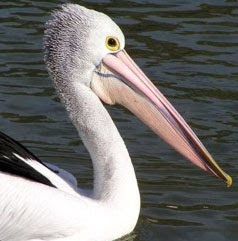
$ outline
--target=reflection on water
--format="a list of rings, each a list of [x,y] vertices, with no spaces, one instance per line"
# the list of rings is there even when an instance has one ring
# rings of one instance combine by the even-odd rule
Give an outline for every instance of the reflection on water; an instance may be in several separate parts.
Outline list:
[[[134,233],[121,240],[158,241],[202,240],[233,241],[238,240],[238,199],[236,179],[238,166],[237,162],[238,122],[237,108],[238,104],[238,73],[237,69],[238,37],[238,6],[236,1],[228,0],[206,1],[200,0],[174,1],[114,1],[106,0],[102,1],[86,0],[76,2],[110,15],[122,27],[127,39],[127,50],[155,83],[166,95],[192,126],[213,155],[225,170],[234,177],[234,186],[228,190],[219,180],[204,173],[188,163],[161,141],[127,111],[120,107],[108,107],[130,151],[136,171],[142,196],[142,206],[141,215]],[[92,179],[92,170],[88,155],[60,104],[45,70],[43,62],[42,39],[44,24],[51,10],[55,8],[60,1],[37,1],[20,0],[16,1],[1,1],[0,6],[0,117],[0,128],[27,146],[42,159],[56,163],[76,175],[81,184],[90,187]]]

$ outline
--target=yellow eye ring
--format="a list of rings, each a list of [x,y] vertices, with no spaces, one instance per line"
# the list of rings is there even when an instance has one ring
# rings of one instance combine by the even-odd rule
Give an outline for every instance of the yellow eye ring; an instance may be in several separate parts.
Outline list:
[[[111,51],[115,51],[119,50],[120,46],[120,44],[117,38],[112,36],[108,36],[106,39],[106,47]]]

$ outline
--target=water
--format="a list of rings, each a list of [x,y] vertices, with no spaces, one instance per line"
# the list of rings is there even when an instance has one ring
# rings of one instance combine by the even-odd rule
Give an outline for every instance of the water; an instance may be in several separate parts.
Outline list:
[[[122,28],[127,38],[127,51],[183,115],[221,166],[234,178],[234,186],[229,189],[219,180],[197,169],[172,150],[127,111],[120,107],[108,107],[126,143],[132,157],[140,186],[142,202],[141,214],[135,231],[123,240],[148,241],[184,241],[188,240],[219,241],[238,241],[238,201],[237,180],[238,107],[238,5],[237,1],[209,0],[165,1],[159,0],[109,1],[84,0],[86,1],[74,1],[91,8],[102,11],[111,16]],[[90,187],[92,179],[92,168],[87,152],[78,137],[59,101],[49,79],[42,60],[42,39],[44,23],[48,18],[50,11],[63,1],[50,1],[8,0],[0,2],[0,129],[20,141],[43,160],[55,163],[76,175],[82,187]]]

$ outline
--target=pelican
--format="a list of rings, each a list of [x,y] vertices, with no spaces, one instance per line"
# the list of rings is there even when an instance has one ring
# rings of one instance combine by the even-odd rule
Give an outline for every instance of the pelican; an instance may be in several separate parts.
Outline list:
[[[58,94],[91,157],[94,171],[94,183],[93,190],[89,191],[78,188],[76,180],[71,174],[51,164],[44,163],[19,143],[3,133],[0,134],[0,241],[111,241],[130,233],[134,228],[138,219],[140,207],[140,196],[133,166],[126,147],[114,123],[102,103],[103,102],[110,105],[119,104],[127,108],[163,139],[187,159],[202,169],[209,172],[224,181],[229,187],[232,182],[232,178],[220,168],[182,117],[129,56],[125,50],[125,38],[119,27],[105,14],[74,4],[67,4],[61,6],[53,12],[51,18],[46,24],[44,42],[45,60],[48,71]]]

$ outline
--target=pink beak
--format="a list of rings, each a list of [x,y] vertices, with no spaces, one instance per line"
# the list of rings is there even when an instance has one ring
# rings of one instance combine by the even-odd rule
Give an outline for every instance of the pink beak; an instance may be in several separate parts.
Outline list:
[[[101,99],[110,104],[119,103],[126,107],[137,116],[157,134],[186,158],[196,165],[204,170],[209,172],[220,178],[226,182],[228,187],[232,185],[232,178],[221,169],[186,122],[165,97],[154,85],[124,50],[123,50],[113,54],[109,54],[103,58],[103,63],[104,67],[107,67],[106,74],[105,73],[100,78],[101,82],[100,86],[94,82],[94,91],[98,94]]]

